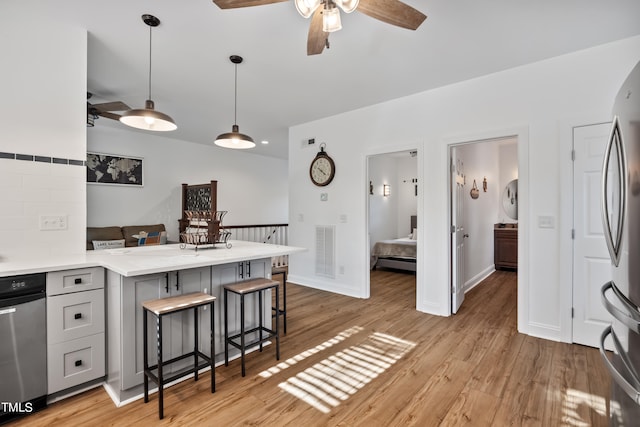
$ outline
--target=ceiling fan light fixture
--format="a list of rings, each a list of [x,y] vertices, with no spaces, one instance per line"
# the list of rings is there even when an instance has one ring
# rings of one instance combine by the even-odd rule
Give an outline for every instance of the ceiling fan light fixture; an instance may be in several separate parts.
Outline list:
[[[156,27],[160,24],[160,20],[153,15],[145,14],[141,16],[143,21],[149,28],[149,96],[145,103],[145,108],[141,109],[132,109],[127,111],[120,116],[119,121],[128,126],[139,129],[154,131],[172,131],[178,128],[172,118],[166,114],[155,110],[154,102],[151,99],[151,75],[152,65],[151,67],[152,28]]]
[[[335,7],[325,8],[323,11],[323,31],[328,33],[337,31],[342,29],[340,14],[339,9]]]
[[[309,18],[318,7],[322,4],[322,0],[295,0],[295,4],[296,8],[300,15],[305,18]]]
[[[345,13],[350,13],[354,11],[358,7],[359,1],[360,0],[334,0],[335,4],[339,6]]]

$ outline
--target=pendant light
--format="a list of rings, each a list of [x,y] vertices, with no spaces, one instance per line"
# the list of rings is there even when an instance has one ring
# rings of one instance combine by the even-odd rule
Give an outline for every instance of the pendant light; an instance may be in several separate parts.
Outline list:
[[[151,64],[152,28],[157,27],[160,23],[159,19],[152,15],[144,14],[142,17],[143,22],[149,26],[149,85],[148,90],[149,96],[145,103],[145,108],[141,109],[134,109],[126,111],[119,119],[123,124],[140,129],[154,131],[172,131],[178,128],[171,117],[154,109],[154,103],[151,99]]]
[[[234,113],[234,123],[232,127],[232,131],[228,133],[224,133],[218,136],[214,142],[216,145],[227,148],[238,149],[247,149],[255,147],[255,144],[252,138],[239,132],[239,127],[237,124],[237,65],[242,63],[243,59],[241,56],[235,55],[230,56],[230,60],[235,66],[235,90]]]

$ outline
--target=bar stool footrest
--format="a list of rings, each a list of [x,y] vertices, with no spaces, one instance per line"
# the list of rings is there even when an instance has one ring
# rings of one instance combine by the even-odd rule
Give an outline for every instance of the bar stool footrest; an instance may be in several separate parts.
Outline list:
[[[268,333],[269,335],[263,337],[263,338],[248,342],[245,342],[244,349],[258,345],[271,340],[271,339],[276,337],[275,331],[262,327],[263,331]],[[227,339],[228,344],[229,344],[242,351],[242,345],[233,340],[240,338],[241,334],[237,334],[232,336]],[[249,331],[245,334],[252,332],[256,332],[259,328]]]
[[[202,362],[196,368],[192,367],[187,369],[181,370],[177,373],[168,377],[163,378],[163,382],[165,386],[170,383],[176,380],[184,377],[189,374],[195,374],[195,370],[199,371],[204,368],[212,366],[208,363]],[[157,385],[159,385],[159,381],[157,375],[150,371],[153,369],[157,369],[157,366],[153,366],[147,371],[145,371],[145,375],[152,381]]]

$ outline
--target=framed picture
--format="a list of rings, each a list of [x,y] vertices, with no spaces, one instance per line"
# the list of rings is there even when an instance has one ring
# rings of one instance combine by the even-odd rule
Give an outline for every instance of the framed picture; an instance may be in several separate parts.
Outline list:
[[[131,157],[127,157],[119,155],[87,152],[86,166],[87,174],[87,183],[97,184],[120,185],[125,185],[139,187],[143,187],[143,158]]]

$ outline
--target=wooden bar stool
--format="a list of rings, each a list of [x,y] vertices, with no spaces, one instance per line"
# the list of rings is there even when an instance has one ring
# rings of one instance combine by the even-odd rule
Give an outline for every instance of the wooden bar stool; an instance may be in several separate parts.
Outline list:
[[[279,342],[278,311],[275,315],[275,330],[267,327],[263,325],[263,292],[269,289],[275,289],[276,302],[278,299],[279,282],[264,278],[259,278],[240,282],[224,285],[225,335],[225,366],[228,366],[229,355],[228,346],[231,345],[239,349],[241,353],[241,358],[242,376],[245,377],[245,352],[246,348],[259,344],[260,351],[262,351],[262,343],[272,338],[275,338],[276,344],[276,359],[279,360]],[[238,295],[240,299],[240,332],[232,336],[229,336],[228,323],[228,306],[229,292]],[[245,331],[245,295],[257,293],[259,298],[258,309],[259,322],[258,326]],[[258,338],[248,343],[246,341],[245,336],[258,331]],[[235,342],[238,338],[240,342]],[[262,334],[266,331],[266,335]]]
[[[279,299],[275,299],[275,305],[272,309],[273,313],[273,317],[275,317],[277,311],[277,315],[282,315],[283,319],[283,331],[286,336],[287,332],[287,324],[286,315],[287,311],[286,304],[286,288],[288,269],[287,264],[282,266],[272,268],[272,279],[274,275],[282,275],[283,279],[282,284],[282,308],[280,308],[280,304]]]
[[[211,392],[215,393],[215,370],[214,361],[215,355],[214,332],[214,302],[217,297],[201,292],[196,292],[177,296],[158,299],[143,302],[143,335],[144,381],[144,402],[148,403],[149,378],[158,385],[159,409],[159,418],[163,420],[163,391],[164,385],[184,376],[193,373],[196,382],[198,378],[198,371],[208,366],[211,368]],[[165,315],[189,309],[193,309],[194,317],[194,347],[193,351],[166,361],[162,360],[162,320]],[[211,331],[210,342],[210,357],[198,350],[198,306],[210,305],[210,327]],[[155,314],[156,320],[157,348],[157,364],[153,366],[148,365],[147,315],[147,313]],[[187,370],[183,370],[179,373],[168,377],[164,377],[163,368],[170,364],[193,356],[193,367]],[[151,372],[157,368],[157,375]],[[205,361],[199,363],[199,357]]]

